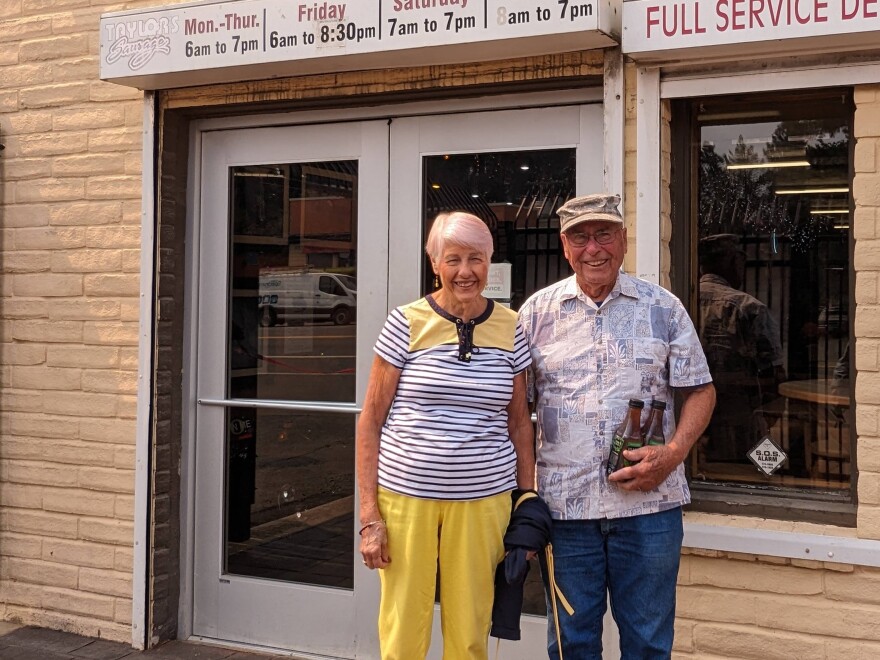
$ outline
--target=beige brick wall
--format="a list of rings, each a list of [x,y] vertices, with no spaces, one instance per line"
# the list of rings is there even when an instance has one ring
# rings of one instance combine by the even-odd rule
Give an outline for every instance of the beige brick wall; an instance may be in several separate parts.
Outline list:
[[[880,657],[880,628],[876,625],[880,611],[880,569],[729,553],[693,550],[684,550],[679,580],[674,658],[726,658],[764,660],[780,659],[821,660]]]
[[[854,160],[855,177],[853,188],[855,211],[852,227],[855,243],[854,265],[856,270],[855,357],[857,371],[855,393],[855,418],[857,438],[857,462],[859,469],[858,494],[859,501],[858,520],[858,534],[862,538],[880,539],[880,398],[880,305],[878,286],[880,279],[880,140],[880,85],[857,87],[854,97],[856,107],[854,134],[856,141]]]
[[[0,0],[0,141],[7,147],[0,155],[0,269],[0,364],[3,372],[0,396],[0,616],[9,620],[130,642],[131,638],[133,512],[137,322],[140,235],[141,93],[98,81],[98,30],[101,11],[155,3],[102,3],[79,0]]]

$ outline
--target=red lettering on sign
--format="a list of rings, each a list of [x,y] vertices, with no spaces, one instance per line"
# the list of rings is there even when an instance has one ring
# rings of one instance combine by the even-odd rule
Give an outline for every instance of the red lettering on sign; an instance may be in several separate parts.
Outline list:
[[[659,7],[655,6],[650,6],[646,8],[647,20],[647,38],[651,39],[651,30],[653,26],[659,25],[659,19],[655,17],[658,11],[659,11]]]
[[[778,25],[778,20],[781,13],[782,5],[781,1],[777,3],[775,14],[772,0],[767,0],[766,5],[768,19],[770,24],[774,26]]]
[[[750,28],[754,28],[756,23],[758,27],[764,27],[761,17],[764,7],[764,0],[751,0],[750,5],[750,17],[749,24]]]
[[[803,24],[807,24],[810,20],[810,15],[801,16],[800,10],[801,0],[795,0],[795,16],[798,23]]]
[[[659,26],[666,37],[681,36],[704,33],[706,32],[706,28],[700,24],[699,4],[683,2],[664,6],[651,6],[646,9],[646,22],[647,38],[651,38],[653,29]]]
[[[706,28],[700,25],[699,8],[700,6],[697,2],[694,6],[694,16],[695,22],[694,20],[695,29],[694,27],[696,33],[706,33]]]
[[[788,26],[796,24],[803,25],[828,21],[828,8],[829,0],[717,0],[715,7],[717,17],[716,28],[720,33],[729,30],[753,30],[768,27]],[[867,15],[866,3],[876,5],[880,0],[842,0],[842,15],[844,19],[852,18],[861,10]]]
[[[725,12],[728,4],[730,0],[719,0],[716,4],[716,14],[719,19],[723,20],[723,23],[720,22],[716,23],[716,28],[719,32],[723,32],[727,31],[729,24],[729,20]]]
[[[665,36],[670,37],[675,36],[677,30],[678,16],[677,6],[675,5],[670,6],[663,6],[662,11],[662,16],[663,32]],[[668,19],[668,13],[672,14],[670,22]],[[667,12],[668,8],[672,10],[671,12]]]

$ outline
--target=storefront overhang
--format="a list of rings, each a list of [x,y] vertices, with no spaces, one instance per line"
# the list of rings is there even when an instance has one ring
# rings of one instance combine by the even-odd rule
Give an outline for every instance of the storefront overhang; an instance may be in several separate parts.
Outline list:
[[[620,37],[621,0],[566,0],[546,2],[539,0],[302,0],[240,0],[236,2],[210,2],[103,14],[100,27],[100,78],[139,89],[158,89],[342,71],[458,63],[541,55],[616,46]]]
[[[708,58],[731,58],[799,55],[809,53],[831,53],[880,48],[880,2],[876,0],[687,0],[626,0],[623,4],[623,51],[629,57],[642,63],[704,60]]]

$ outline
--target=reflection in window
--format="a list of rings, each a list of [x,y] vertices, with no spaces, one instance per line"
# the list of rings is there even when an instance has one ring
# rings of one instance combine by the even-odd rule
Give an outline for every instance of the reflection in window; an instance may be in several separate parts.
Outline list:
[[[432,220],[442,212],[466,211],[484,220],[492,233],[494,241],[493,263],[511,263],[512,282],[509,295],[498,296],[499,301],[510,304],[515,310],[531,293],[572,274],[562,252],[556,209],[575,193],[575,149],[564,149],[456,154],[424,157],[423,237],[427,237]],[[433,290],[433,273],[429,262],[425,260],[422,294]]]
[[[849,357],[850,243],[850,151],[852,108],[848,94],[837,92],[767,100],[727,97],[689,103],[692,135],[699,140],[689,150],[695,160],[690,162],[695,187],[686,205],[693,209],[697,258],[691,272],[700,284],[692,299],[692,309],[719,396],[712,422],[692,454],[689,469],[695,492],[723,485],[756,487],[766,494],[795,489],[833,499],[849,499],[851,481],[851,450]],[[757,469],[753,448],[767,438],[779,451],[780,466],[769,477]]]
[[[248,399],[354,403],[357,299],[357,161],[327,161],[240,166],[230,169],[230,217],[232,240],[230,244],[228,398]],[[329,412],[297,412],[241,406],[229,408],[227,421],[226,520],[226,571],[235,574],[351,589],[353,585],[354,416]]]

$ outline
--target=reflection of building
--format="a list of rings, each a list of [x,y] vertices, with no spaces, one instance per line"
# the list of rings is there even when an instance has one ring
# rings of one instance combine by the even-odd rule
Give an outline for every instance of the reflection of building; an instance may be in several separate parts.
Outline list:
[[[314,266],[339,266],[349,259],[356,245],[356,238],[353,234],[354,227],[351,200],[346,198],[324,199],[290,200],[290,216],[294,245],[298,244],[304,262]],[[330,257],[330,264],[318,263],[321,259],[316,255],[325,255]],[[297,263],[292,249],[289,265],[295,266],[304,265]],[[315,254],[315,260],[310,258]]]
[[[257,277],[254,267],[306,267],[354,271],[354,255],[357,239],[357,226],[352,205],[354,183],[356,179],[356,163],[342,161],[304,165],[256,166],[236,168],[234,175],[233,220],[237,238],[234,250],[238,260],[237,277]]]

